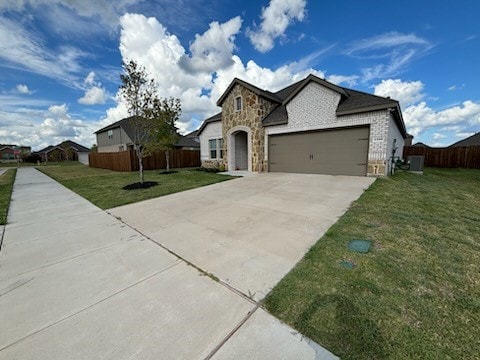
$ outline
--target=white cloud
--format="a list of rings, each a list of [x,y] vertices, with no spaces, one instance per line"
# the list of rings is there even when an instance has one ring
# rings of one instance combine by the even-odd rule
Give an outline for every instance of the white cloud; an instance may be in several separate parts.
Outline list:
[[[44,12],[47,14],[52,14],[51,20],[58,24],[55,29],[72,31],[72,22],[67,20],[73,20],[74,22],[81,21],[81,18],[92,18],[109,27],[114,27],[118,25],[118,19],[121,14],[125,12],[126,8],[130,5],[141,2],[137,0],[117,0],[115,1],[105,0],[21,0],[2,0],[0,3],[0,10],[6,10],[19,12],[29,8],[37,9],[41,7],[45,7],[49,10]],[[69,16],[71,12],[77,16]],[[65,23],[71,27],[65,26]],[[82,31],[88,31],[88,28]],[[77,27],[73,26],[74,30]]]
[[[20,23],[12,21],[0,16],[0,50],[0,57],[4,62],[3,66],[17,69],[21,69],[55,79],[69,86],[78,88],[76,81],[77,77],[74,73],[81,70],[79,59],[87,55],[83,52],[73,47],[60,47],[57,49],[48,49],[44,44],[44,40],[38,36],[26,30]]]
[[[408,131],[412,133],[414,136],[418,136],[427,129],[431,128],[470,124],[473,125],[480,125],[480,103],[476,103],[469,100],[464,102],[460,105],[451,107],[440,111],[435,111],[426,104],[426,102],[421,102],[416,105],[412,105],[408,107],[403,111],[403,115]]]
[[[105,89],[100,82],[95,82],[95,72],[91,71],[84,80],[84,84],[88,87],[85,92],[84,96],[79,99],[78,103],[85,105],[89,105],[104,104],[108,97],[108,93]]]
[[[455,85],[449,86],[447,90],[452,91],[460,90],[464,88],[465,86],[465,84],[457,85],[453,84]]]
[[[435,133],[432,135],[433,139],[437,140],[439,139],[443,139],[447,138],[447,136],[443,134],[439,133]]]
[[[473,132],[459,132],[461,133],[456,133],[455,136],[459,138],[466,138],[470,137],[476,133]]]
[[[259,51],[263,53],[267,52],[273,48],[275,39],[283,36],[288,26],[296,20],[301,21],[304,19],[305,15],[306,0],[271,0],[268,6],[262,9],[262,21],[259,27],[255,30],[247,29],[247,35],[255,48]]]
[[[241,29],[242,19],[238,16],[222,24],[215,22],[210,23],[208,30],[203,35],[196,34],[195,39],[190,45],[191,56],[182,56],[180,63],[188,72],[213,72],[227,67],[233,64],[232,55],[235,46],[234,44],[235,36]]]
[[[28,98],[22,104],[21,99],[16,99],[16,105],[14,110],[9,107],[0,109],[0,137],[3,142],[27,146],[31,146],[33,150],[38,150],[49,145],[57,144],[68,139],[89,147],[96,142],[93,132],[100,128],[97,122],[74,118],[69,112],[69,108],[66,104],[45,106],[48,102],[39,100],[33,101]]]
[[[23,84],[19,84],[16,86],[16,90],[18,93],[25,94],[32,94],[33,92],[33,91],[29,89],[27,85]]]
[[[85,105],[90,105],[103,104],[105,103],[108,96],[105,89],[101,87],[94,86],[85,91],[85,95],[78,100],[78,103]]]
[[[345,49],[345,54],[361,60],[368,64],[361,70],[363,75],[363,80],[368,81],[373,79],[394,76],[400,72],[413,60],[427,53],[433,46],[430,42],[413,34],[406,34],[394,32],[387,33],[359,40],[352,43]]]
[[[275,70],[262,67],[251,60],[244,64],[238,56],[231,53],[235,48],[233,36],[241,24],[241,18],[234,18],[222,24],[211,24],[208,30],[204,33],[196,36],[195,40],[190,46],[191,54],[187,60],[193,62],[197,62],[203,66],[193,66],[185,71],[186,50],[174,34],[170,34],[164,26],[155,18],[150,18],[137,14],[125,14],[120,20],[121,25],[120,50],[124,61],[132,59],[145,68],[148,73],[154,78],[159,85],[158,91],[160,96],[165,97],[171,96],[180,98],[182,105],[182,116],[178,125],[181,131],[187,132],[195,129],[205,117],[212,115],[221,110],[215,104],[235,76],[259,87],[273,91],[278,90],[313,73],[323,78],[323,72],[307,68],[300,70],[295,63],[285,65]],[[125,105],[120,101],[117,106],[108,110],[102,124],[107,124],[121,119],[127,114]],[[224,44],[226,50],[218,49],[210,53],[215,39]],[[212,59],[202,58],[205,54],[205,49],[208,54],[212,54]],[[223,64],[217,68],[211,65],[216,63]],[[216,60],[215,56],[220,56],[223,60]],[[228,62],[224,59],[228,56]]]
[[[95,77],[96,75],[94,71],[91,71],[86,77],[84,80],[84,84],[88,86],[94,86],[96,84],[95,81]]]
[[[357,84],[358,81],[360,77],[357,75],[331,75],[327,77],[327,81],[338,85],[343,84],[348,85],[346,86],[352,87]]]
[[[378,84],[374,86],[374,94],[385,97],[390,97],[395,100],[399,101],[403,109],[404,108],[413,104],[417,103],[425,97],[425,96],[422,92],[424,88],[424,84],[420,81],[405,82],[399,79],[386,79],[388,80],[383,80]]]

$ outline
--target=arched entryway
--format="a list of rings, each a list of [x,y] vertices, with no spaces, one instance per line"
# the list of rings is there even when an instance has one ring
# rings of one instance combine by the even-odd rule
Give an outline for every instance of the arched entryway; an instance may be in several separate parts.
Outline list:
[[[252,171],[251,158],[251,130],[247,127],[242,126],[238,126],[231,129],[228,133],[228,169],[231,171],[237,170]]]
[[[235,145],[235,155],[234,160],[235,170],[248,170],[248,140],[247,142],[248,136],[245,131],[239,131],[234,134],[233,133]]]

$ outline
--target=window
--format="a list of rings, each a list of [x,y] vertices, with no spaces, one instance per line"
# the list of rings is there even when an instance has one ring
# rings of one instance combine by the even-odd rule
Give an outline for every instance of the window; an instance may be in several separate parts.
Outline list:
[[[235,111],[241,111],[242,109],[242,98],[243,97],[239,96],[235,98]]]
[[[113,130],[108,130],[107,135],[108,135],[108,139],[113,139]]]
[[[210,159],[222,159],[223,157],[223,139],[212,139],[208,141],[210,142],[209,143]]]

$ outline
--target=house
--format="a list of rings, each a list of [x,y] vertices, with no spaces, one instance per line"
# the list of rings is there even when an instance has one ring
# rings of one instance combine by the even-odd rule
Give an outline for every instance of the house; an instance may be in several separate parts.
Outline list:
[[[395,156],[401,156],[407,134],[400,107],[398,101],[338,86],[313,75],[310,75],[304,79],[276,92],[266,91],[239,79],[235,78],[217,101],[221,111],[204,121],[198,130],[200,140],[202,167],[224,167],[229,170],[237,170],[325,174],[366,175],[388,175],[392,151],[395,147]]]
[[[199,129],[195,130],[185,135],[184,136],[193,140],[197,142],[198,143],[200,142],[198,134],[198,130]]]
[[[477,132],[477,133],[471,136],[457,142],[449,146],[450,147],[463,147],[476,146],[480,146],[480,132]]]
[[[51,145],[34,153],[35,154],[40,156],[41,161],[45,162],[72,161],[79,161],[87,165],[88,165],[88,154],[90,153],[90,149],[87,148],[70,140],[67,140],[57,145]]]
[[[97,140],[97,146],[98,152],[115,152],[124,151],[129,149],[133,149],[134,130],[132,126],[132,117],[128,117],[116,122],[101,129],[95,132]],[[198,142],[179,134],[179,139],[176,145],[176,149],[191,150],[199,150],[200,146]]]
[[[10,144],[0,144],[0,161],[5,162],[13,161],[17,161],[31,154],[31,148],[27,146],[21,146]]]
[[[413,143],[412,147],[421,148],[429,148],[431,147],[421,142],[419,142],[414,144]]]

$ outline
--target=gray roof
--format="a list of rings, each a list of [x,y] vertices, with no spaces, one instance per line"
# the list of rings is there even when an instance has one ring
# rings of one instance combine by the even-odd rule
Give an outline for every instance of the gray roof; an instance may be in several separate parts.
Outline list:
[[[134,118],[134,116],[130,116],[132,117],[125,118],[109,125],[95,132],[97,134],[110,130],[121,127],[129,137],[130,139],[134,139],[134,130],[132,126],[132,121]],[[178,147],[199,147],[199,143],[182,135],[179,134],[179,139],[176,145]]]
[[[198,130],[199,129],[195,130],[189,133],[184,135],[185,137],[190,138],[196,138],[198,135]]]
[[[476,146],[480,146],[480,132],[477,133],[469,137],[459,141],[449,146],[450,147],[457,147]]]
[[[95,132],[95,134],[101,133],[110,130],[120,127],[126,132],[128,136],[132,139],[134,138],[134,131],[132,127],[132,121],[134,117],[135,116],[130,116],[132,117],[125,118],[116,122],[113,123]]]
[[[403,136],[406,137],[407,133],[398,101],[386,97],[382,97],[367,93],[342,87],[331,83],[314,75],[311,74],[304,79],[288,86],[274,93],[259,88],[242,80],[235,78],[216,103],[220,106],[232,89],[236,84],[240,84],[256,94],[265,98],[276,105],[262,120],[263,127],[288,123],[288,114],[286,108],[287,103],[292,99],[306,86],[313,81],[342,95],[336,111],[337,116],[387,109],[391,109],[395,120]],[[198,136],[208,123],[216,121],[221,121],[221,112],[205,120],[199,129]]]
[[[222,113],[220,112],[204,120],[202,124],[198,130],[197,135],[198,136],[199,136],[206,126],[206,125],[210,123],[215,122],[221,121],[222,117]]]
[[[63,151],[65,150],[63,149],[68,149],[72,148],[73,149],[77,152],[88,152],[92,151],[88,148],[84,146],[74,142],[70,140],[67,140],[57,145],[51,145],[44,148],[34,153],[47,153],[55,149],[59,149]]]
[[[179,135],[178,141],[176,145],[178,147],[188,147],[199,148],[200,146],[200,144],[196,141],[192,139],[182,135]]]
[[[267,90],[263,90],[251,84],[237,78],[234,78],[233,80],[225,91],[219,99],[218,98],[217,104],[218,106],[222,106],[221,105],[232,89],[236,84],[239,84],[245,87],[256,94],[270,100],[274,102],[281,102],[281,99],[276,96],[277,95]]]

